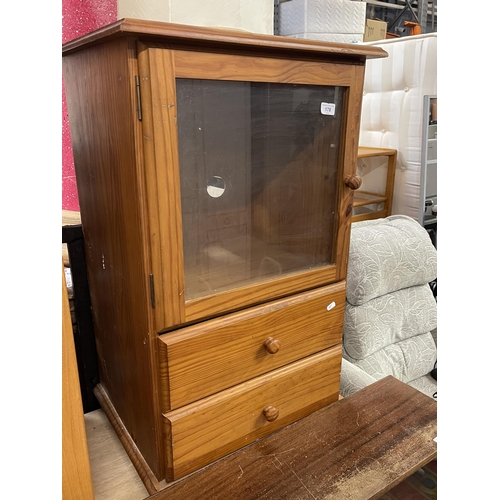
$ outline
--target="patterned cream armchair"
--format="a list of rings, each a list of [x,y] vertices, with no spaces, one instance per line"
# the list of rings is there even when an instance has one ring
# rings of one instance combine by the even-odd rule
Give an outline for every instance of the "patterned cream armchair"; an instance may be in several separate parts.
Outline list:
[[[437,304],[429,284],[437,275],[437,253],[426,230],[412,218],[402,215],[394,215],[386,218],[360,222],[352,224],[347,281],[343,347],[343,356],[340,394],[345,397],[381,378],[390,375],[412,386],[431,397],[437,393],[437,382],[430,374],[437,362]]]

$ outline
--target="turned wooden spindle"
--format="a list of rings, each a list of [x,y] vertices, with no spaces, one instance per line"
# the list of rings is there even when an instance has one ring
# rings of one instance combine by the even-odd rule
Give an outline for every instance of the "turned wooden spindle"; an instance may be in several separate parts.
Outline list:
[[[269,354],[274,354],[279,351],[281,344],[279,340],[271,337],[265,338],[264,345]]]
[[[362,183],[362,179],[359,175],[355,174],[357,175],[349,175],[344,178],[344,184],[353,190],[358,190]]]
[[[263,414],[268,422],[272,422],[276,420],[278,418],[279,414],[279,410],[271,405],[267,405],[263,410]]]

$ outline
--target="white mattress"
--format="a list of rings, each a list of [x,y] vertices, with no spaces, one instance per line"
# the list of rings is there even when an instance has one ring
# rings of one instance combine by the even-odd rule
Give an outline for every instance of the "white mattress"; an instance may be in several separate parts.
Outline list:
[[[408,215],[418,220],[419,213],[423,107],[423,95],[437,95],[437,33],[433,33],[366,43],[364,45],[379,46],[388,52],[388,58],[367,60],[363,95],[359,142],[360,146],[384,147],[397,149],[398,155],[392,213]],[[386,172],[384,168],[374,168],[378,160],[367,159],[358,163],[358,167],[364,162],[361,172],[369,174],[363,181],[362,189],[380,189]]]
[[[184,24],[198,26],[220,27],[247,31],[253,33],[268,34],[272,35],[274,31],[274,0],[254,0],[250,2],[246,0],[214,0],[210,1],[202,0],[117,0],[118,19],[126,17]]]
[[[312,40],[317,40],[329,42],[346,43],[359,43],[363,41],[363,33],[349,33],[345,34],[343,33],[299,33],[301,34],[288,35],[289,38],[300,38]]]
[[[302,38],[306,38],[331,41],[341,41],[329,39],[328,35],[337,34],[345,35],[352,34],[363,35],[365,26],[366,10],[366,3],[349,0],[291,0],[280,3],[279,12],[279,34],[285,36],[298,35]],[[314,34],[322,38],[310,38]]]

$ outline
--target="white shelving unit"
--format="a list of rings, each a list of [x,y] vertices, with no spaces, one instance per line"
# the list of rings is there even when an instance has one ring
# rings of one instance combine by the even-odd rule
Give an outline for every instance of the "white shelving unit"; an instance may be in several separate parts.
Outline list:
[[[432,109],[434,105],[437,111],[437,107],[437,95],[425,95],[424,99],[422,125],[422,142],[420,186],[420,200],[419,223],[425,227],[427,227],[437,224],[437,112],[435,110],[436,120],[431,120]]]

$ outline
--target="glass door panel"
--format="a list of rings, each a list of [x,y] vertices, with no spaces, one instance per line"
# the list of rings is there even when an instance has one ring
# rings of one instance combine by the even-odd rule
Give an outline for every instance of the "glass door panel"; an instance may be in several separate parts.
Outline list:
[[[336,202],[336,189],[345,87],[189,79],[179,78],[176,83],[177,116],[181,189],[185,286],[185,299],[190,300],[290,274],[334,264],[334,221]]]

